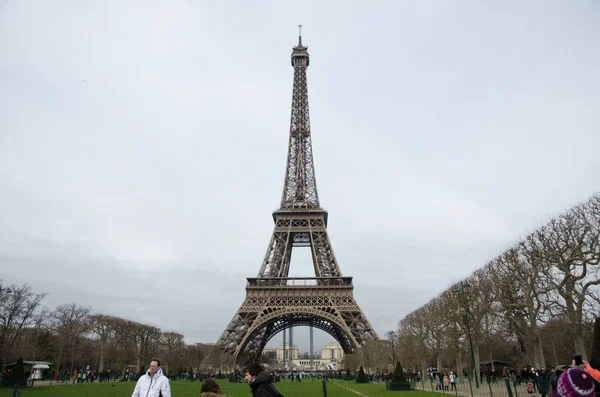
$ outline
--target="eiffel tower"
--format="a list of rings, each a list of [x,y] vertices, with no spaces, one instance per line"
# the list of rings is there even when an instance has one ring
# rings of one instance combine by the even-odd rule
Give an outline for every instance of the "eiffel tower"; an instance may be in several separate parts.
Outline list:
[[[272,213],[275,227],[257,278],[247,278],[246,298],[217,342],[217,346],[234,356],[234,365],[258,360],[268,341],[278,333],[294,326],[310,326],[323,330],[337,340],[346,354],[350,354],[367,341],[379,338],[354,298],[352,278],[342,276],[327,233],[328,213],[320,206],[315,177],[311,138],[306,71],[309,64],[308,48],[303,45],[300,31],[298,45],[292,48],[291,63],[294,69],[294,75],[288,157],[280,208]],[[316,277],[288,277],[293,247],[310,247]]]

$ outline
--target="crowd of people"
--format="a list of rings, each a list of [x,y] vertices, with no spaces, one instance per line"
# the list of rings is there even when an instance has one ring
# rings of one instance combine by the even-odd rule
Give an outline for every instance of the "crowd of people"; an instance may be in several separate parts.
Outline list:
[[[531,394],[538,392],[542,397],[546,397],[551,391],[553,397],[595,397],[595,391],[600,381],[600,360],[594,359],[591,364],[574,357],[572,365],[554,368],[550,371],[528,368],[518,369],[502,368],[501,377],[511,378],[515,385],[525,383],[527,392]],[[140,377],[133,392],[132,397],[139,397],[143,395],[147,397],[171,397],[169,379],[162,374],[159,360],[153,358],[147,373]],[[282,397],[273,384],[274,375],[264,369],[257,363],[251,363],[246,368],[244,375],[245,381],[249,384],[253,397]],[[449,391],[456,390],[457,375],[452,371],[439,371],[431,366],[428,370],[428,375],[436,385],[436,389]],[[218,382],[213,377],[203,380],[200,390],[201,397],[216,397],[224,395]],[[418,379],[419,373],[410,373],[414,380]],[[486,381],[492,382],[492,377],[486,373]],[[383,377],[389,374],[375,374],[374,377]]]
[[[518,368],[504,367],[498,372],[491,367],[485,368],[480,373],[480,382],[495,383],[502,379],[515,386],[524,385],[529,396],[538,393],[543,397],[600,397],[600,377],[600,358],[593,358],[589,363],[583,360],[580,355],[574,355],[571,364],[547,369],[536,369],[530,366]],[[181,376],[174,373],[170,377],[163,373],[158,359],[152,359],[146,373],[137,374],[127,371],[120,380],[137,380],[132,397],[171,397],[169,377],[173,380],[181,379]],[[247,382],[254,397],[277,397],[281,396],[273,384],[280,376],[297,382],[302,379],[299,373],[287,372],[278,374],[266,371],[257,363],[250,363],[243,372],[238,373],[236,377],[243,378]],[[115,380],[121,374],[113,374],[110,369],[99,371],[88,369],[75,370],[72,374],[68,371],[57,372],[54,376],[56,381],[72,380],[72,383],[89,383]],[[452,370],[439,370],[435,367],[428,367],[427,376],[436,390],[447,391],[457,391],[458,374]],[[224,395],[215,377],[222,377],[214,373],[202,373],[197,375],[203,381],[200,389],[201,397],[215,397]],[[315,372],[303,375],[324,380],[343,377],[341,371]],[[408,382],[419,382],[423,380],[420,372],[408,370],[404,373]],[[392,373],[377,373],[368,375],[372,382],[383,382],[389,379]],[[468,377],[468,373],[464,372],[461,376]],[[195,373],[192,380],[196,379]]]
[[[139,378],[133,392],[132,397],[171,397],[170,385],[168,377],[163,374],[160,365],[160,360],[156,359],[152,359],[150,363],[148,371]],[[244,378],[249,385],[253,397],[283,397],[278,391],[273,383],[274,377],[270,372],[265,371],[261,365],[257,363],[250,363],[246,368],[244,374]],[[218,382],[213,377],[203,380],[200,390],[201,397],[212,397],[225,396]]]
[[[62,374],[57,372],[55,375],[55,380],[57,381],[61,380],[65,381],[70,378],[73,384],[78,383],[92,383],[96,381],[101,382],[107,382],[111,380],[111,375],[113,380],[114,380],[117,375],[112,373],[110,369],[104,371],[100,371],[91,369],[81,369],[73,372],[72,378],[69,371],[63,371]]]
[[[539,393],[541,397],[545,397],[551,394],[556,397],[576,397],[580,395],[564,394],[560,393],[566,379],[570,382],[575,382],[574,378],[583,385],[587,385],[596,391],[600,385],[600,358],[594,358],[589,363],[582,360],[580,355],[574,355],[571,364],[547,369],[543,368],[539,369],[529,366],[519,368],[503,367],[500,372],[496,371],[491,366],[480,370],[480,383],[497,383],[501,379],[507,379],[515,386],[525,385],[525,389],[529,395]],[[439,370],[434,367],[428,367],[427,372],[431,383],[435,386],[435,390],[451,391],[456,390],[456,385],[458,378],[458,374],[451,370]],[[462,372],[464,377],[468,376],[468,372]],[[568,374],[565,379],[564,374]],[[556,396],[555,391],[559,392]],[[595,395],[591,392],[590,396]]]

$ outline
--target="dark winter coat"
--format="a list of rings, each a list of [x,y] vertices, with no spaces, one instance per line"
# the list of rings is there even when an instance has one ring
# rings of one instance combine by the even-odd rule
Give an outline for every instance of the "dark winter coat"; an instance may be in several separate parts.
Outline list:
[[[547,395],[548,393],[548,378],[544,376],[539,376],[536,378],[537,388],[539,393],[543,395]]]
[[[283,397],[278,391],[273,384],[273,376],[268,372],[262,370],[250,384],[251,391],[254,397]]]

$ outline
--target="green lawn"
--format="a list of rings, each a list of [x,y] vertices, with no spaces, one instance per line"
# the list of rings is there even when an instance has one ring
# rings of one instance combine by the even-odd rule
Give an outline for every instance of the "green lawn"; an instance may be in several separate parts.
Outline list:
[[[125,382],[121,383],[64,384],[49,386],[37,386],[33,388],[21,390],[21,397],[130,397],[135,386],[135,382]],[[332,380],[326,383],[327,397],[362,397],[366,396],[373,397],[381,396],[422,397],[440,397],[439,393],[418,391],[404,392],[386,392],[385,385],[377,384],[358,384],[352,381]],[[285,380],[275,385],[285,397],[323,397],[323,386],[320,380],[306,379],[299,383]],[[172,397],[200,397],[200,382],[179,381],[171,381]],[[233,397],[251,397],[249,385],[230,383],[224,380],[219,382],[226,396]],[[0,397],[8,397],[12,395],[12,389],[0,389]]]

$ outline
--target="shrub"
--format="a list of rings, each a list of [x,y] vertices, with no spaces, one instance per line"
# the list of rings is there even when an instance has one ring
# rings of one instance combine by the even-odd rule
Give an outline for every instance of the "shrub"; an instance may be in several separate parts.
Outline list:
[[[365,373],[362,364],[359,369],[358,375],[356,378],[356,383],[368,383],[368,378]]]
[[[397,391],[408,390],[412,390],[413,384],[407,381],[402,367],[399,361],[396,364],[394,372],[392,376],[392,380],[387,385],[387,390]]]
[[[398,361],[397,361],[393,375],[392,380],[392,381],[401,382],[405,382],[406,380],[404,372],[400,362]]]

